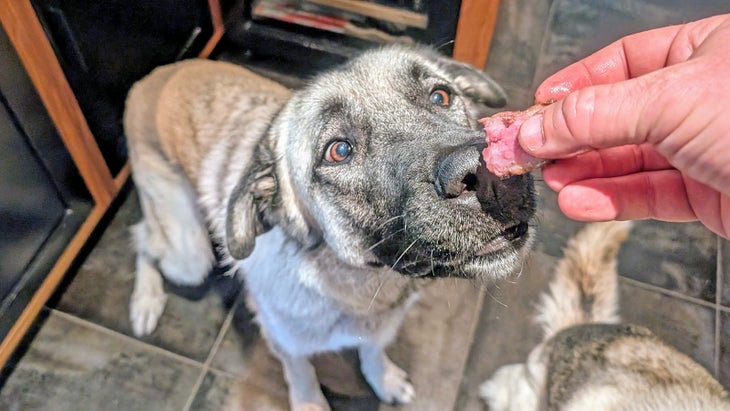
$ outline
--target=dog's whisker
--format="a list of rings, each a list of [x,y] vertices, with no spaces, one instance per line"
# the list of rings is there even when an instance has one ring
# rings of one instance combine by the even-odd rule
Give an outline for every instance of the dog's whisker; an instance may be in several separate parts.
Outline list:
[[[515,283],[517,282],[517,278],[518,280],[522,275],[525,267],[525,263],[524,260],[520,260],[520,269],[516,274]]]
[[[515,279],[510,278],[512,277],[507,277],[501,280],[502,281],[511,284],[516,284],[519,282]],[[501,289],[496,281],[493,281],[493,285],[498,289]]]
[[[404,218],[405,216],[405,214],[401,214],[390,218],[386,220],[376,227],[376,230],[381,228],[387,224],[391,222],[400,218]]]
[[[368,246],[368,251],[371,251],[381,245],[386,241],[402,231],[405,231],[405,227],[395,231],[391,233],[387,236],[378,241],[369,247]]]
[[[436,46],[435,47],[436,50],[440,50],[446,47],[447,46],[455,43],[455,40],[448,40]]]
[[[419,240],[414,240],[400,255],[396,260],[391,267],[391,269],[394,269],[395,267],[407,253],[416,243]]]
[[[490,292],[489,287],[485,287],[484,289],[491,299],[499,304],[505,308],[509,308],[509,306],[498,299],[495,295]]]
[[[383,286],[388,280],[391,277],[386,277],[379,285],[374,294],[370,302],[368,307],[367,312],[371,312],[370,311],[379,293]]]

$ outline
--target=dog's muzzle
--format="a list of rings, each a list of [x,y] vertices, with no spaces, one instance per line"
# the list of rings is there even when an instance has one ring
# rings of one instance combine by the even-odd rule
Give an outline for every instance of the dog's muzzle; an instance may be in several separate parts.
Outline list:
[[[450,153],[439,162],[436,168],[434,182],[436,192],[443,199],[447,201],[457,201],[465,205],[481,210],[502,224],[504,228],[503,236],[508,240],[520,238],[528,232],[528,221],[533,214],[525,206],[524,190],[519,188],[529,183],[530,176],[515,176],[503,180],[488,171],[485,165],[481,154],[486,144],[479,143],[461,147]]]
[[[439,196],[445,199],[449,199],[456,198],[470,192],[475,192],[477,187],[477,169],[481,163],[481,151],[487,144],[476,144],[460,148],[452,152],[440,161],[436,169],[435,184],[436,191]]]

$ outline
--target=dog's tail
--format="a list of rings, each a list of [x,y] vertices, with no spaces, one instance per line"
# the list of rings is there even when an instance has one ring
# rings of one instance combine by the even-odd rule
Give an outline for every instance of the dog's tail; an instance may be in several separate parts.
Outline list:
[[[619,321],[616,261],[616,257],[621,245],[631,230],[632,223],[615,221],[611,222],[589,224],[568,241],[562,258],[557,265],[554,276],[549,286],[549,291],[543,294],[538,305],[536,321],[542,326],[546,339],[563,329],[577,324],[592,322],[615,323]]]

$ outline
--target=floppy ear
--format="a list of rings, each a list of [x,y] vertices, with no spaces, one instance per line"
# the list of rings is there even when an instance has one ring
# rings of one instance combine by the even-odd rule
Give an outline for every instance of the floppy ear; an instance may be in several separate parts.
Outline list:
[[[501,86],[494,80],[484,72],[473,67],[465,63],[459,62],[443,57],[439,57],[438,62],[440,66],[449,76],[452,83],[458,88],[461,93],[475,102],[493,108],[505,107],[507,101],[507,95]]]
[[[275,163],[272,154],[261,144],[254,154],[255,160],[242,177],[234,189],[228,201],[226,221],[226,245],[231,256],[236,259],[243,259],[249,256],[254,249],[256,237],[270,230],[273,226],[274,211],[278,188],[277,180],[275,174]]]

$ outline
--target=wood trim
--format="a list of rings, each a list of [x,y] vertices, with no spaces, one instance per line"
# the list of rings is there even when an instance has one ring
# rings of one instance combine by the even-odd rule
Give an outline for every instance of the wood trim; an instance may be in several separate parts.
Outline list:
[[[322,5],[363,15],[383,20],[419,28],[424,29],[428,28],[428,19],[427,15],[403,9],[357,0],[307,0],[308,2]]]
[[[499,7],[499,0],[462,0],[454,47],[453,55],[454,59],[468,63],[477,68],[482,69],[485,67],[493,35]]]
[[[21,314],[0,344],[0,369],[4,366],[30,327],[45,304],[52,295],[85,244],[107,211],[110,204],[103,205],[97,204],[92,210],[87,218],[54,265],[49,273],[24,309]],[[128,162],[113,180],[114,186],[121,188],[129,178],[130,170]]]
[[[53,266],[41,285],[25,307],[13,326],[0,344],[0,368],[2,368],[15,350],[38,315],[41,310],[63,279],[84,245],[108,210],[110,204],[97,204],[73,237],[66,248]],[[113,180],[114,187],[122,188],[129,178],[129,163],[127,163]]]
[[[0,0],[0,20],[19,56],[43,103],[75,163],[95,202],[105,208],[112,200],[115,194],[114,181],[84,117],[74,94],[70,87],[51,46],[30,2],[26,0]]]
[[[114,182],[116,188],[115,193],[118,193],[126,183],[128,181],[131,174],[131,166],[128,160],[115,177]]]
[[[225,27],[219,0],[208,0],[209,9],[211,16],[213,31],[211,37],[206,44],[203,49],[197,57],[207,59],[215,48],[225,32]]]

